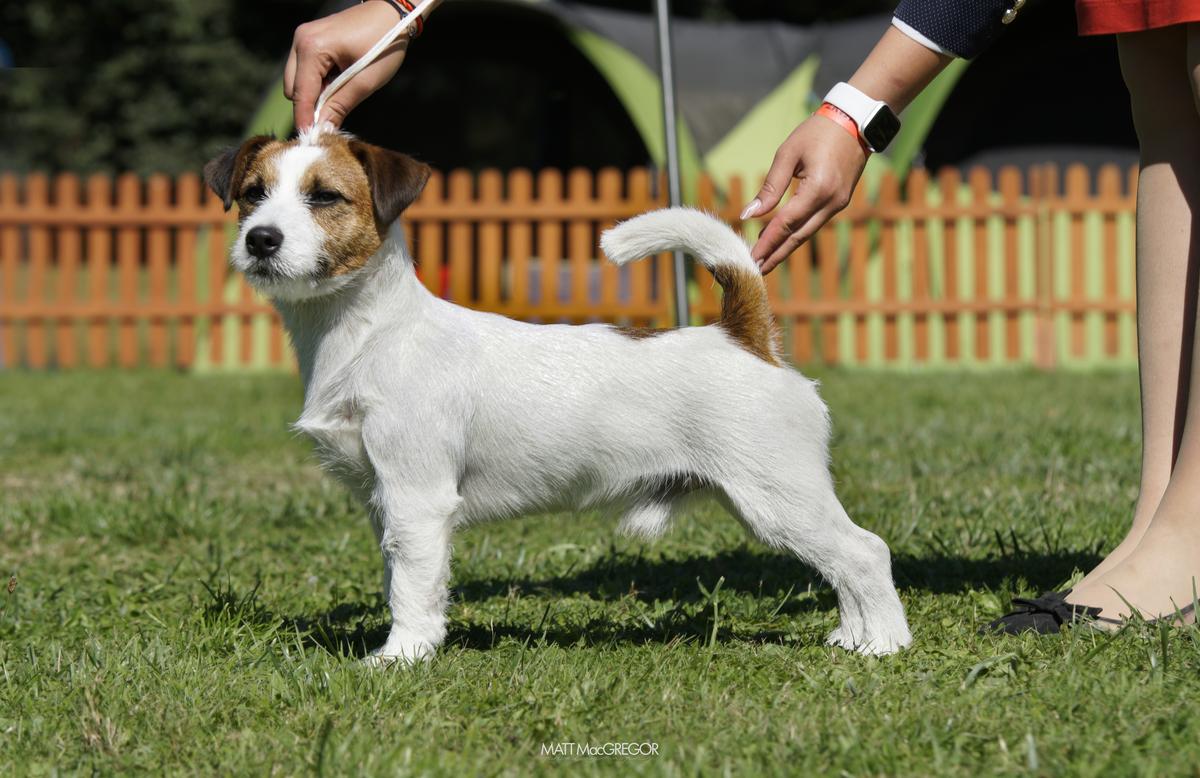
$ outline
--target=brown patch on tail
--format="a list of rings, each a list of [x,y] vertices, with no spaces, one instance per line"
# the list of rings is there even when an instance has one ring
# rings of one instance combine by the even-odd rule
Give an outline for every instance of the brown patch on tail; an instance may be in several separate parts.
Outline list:
[[[723,291],[721,316],[717,324],[741,347],[772,365],[780,365],[777,334],[774,318],[768,303],[764,282],[759,274],[739,267],[719,266],[712,270],[715,279]]]
[[[772,365],[781,365],[778,346],[778,334],[774,318],[769,306],[761,275],[736,267],[717,267],[712,272],[723,292],[721,317],[715,325],[722,329],[742,348]],[[619,326],[612,328],[618,333],[632,340],[643,340],[675,331],[670,328],[663,329]]]
[[[670,329],[651,328],[645,327],[617,326],[613,328],[620,334],[633,340],[642,340],[658,336],[673,330]]]

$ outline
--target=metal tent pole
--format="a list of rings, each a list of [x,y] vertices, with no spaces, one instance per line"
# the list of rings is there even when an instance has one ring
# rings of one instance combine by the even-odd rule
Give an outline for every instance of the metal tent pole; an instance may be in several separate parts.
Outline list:
[[[670,22],[669,0],[655,0],[658,54],[662,92],[662,106],[664,122],[666,161],[668,180],[669,203],[672,207],[682,205],[680,168],[676,119],[677,115],[673,65],[673,53]],[[674,299],[677,326],[687,326],[690,321],[685,259],[682,251],[674,251],[673,256]]]

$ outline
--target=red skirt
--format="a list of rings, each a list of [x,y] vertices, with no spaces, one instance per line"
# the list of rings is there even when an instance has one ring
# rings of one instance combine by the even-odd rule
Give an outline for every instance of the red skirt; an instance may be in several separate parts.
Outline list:
[[[1192,22],[1200,21],[1200,0],[1076,0],[1079,34],[1084,35],[1096,35],[1139,31]]]

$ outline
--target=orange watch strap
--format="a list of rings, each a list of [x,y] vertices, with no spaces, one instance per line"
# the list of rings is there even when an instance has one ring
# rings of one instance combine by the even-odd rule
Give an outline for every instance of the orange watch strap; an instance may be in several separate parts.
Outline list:
[[[871,149],[862,137],[858,127],[854,120],[842,110],[830,103],[826,102],[821,105],[814,114],[823,116],[835,122],[853,136],[867,155],[871,155]]]

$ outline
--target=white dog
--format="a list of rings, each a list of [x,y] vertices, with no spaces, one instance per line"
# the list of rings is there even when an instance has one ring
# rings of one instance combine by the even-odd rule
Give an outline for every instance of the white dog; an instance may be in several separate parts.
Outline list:
[[[206,181],[227,205],[240,204],[240,231],[230,262],[277,305],[296,348],[305,390],[304,411],[295,426],[314,439],[322,462],[363,500],[382,549],[385,593],[392,619],[389,636],[371,659],[412,661],[430,655],[445,638],[451,532],[469,523],[549,510],[607,508],[622,514],[621,529],[650,537],[664,532],[682,500],[698,493],[715,495],[761,542],[791,552],[820,572],[837,590],[841,620],[828,642],[867,654],[891,654],[912,641],[894,585],[886,543],[852,522],[837,499],[828,469],[829,418],[814,384],[779,360],[764,285],[743,241],[725,225],[696,211],[672,208],[634,218],[605,233],[601,246],[610,259],[620,264],[673,248],[684,248],[713,272],[724,291],[721,320],[710,326],[656,332],[628,331],[605,325],[533,325],[463,308],[433,296],[417,279],[397,217],[418,195],[430,171],[410,158],[325,129],[285,142],[259,136],[213,160],[205,168]]]

